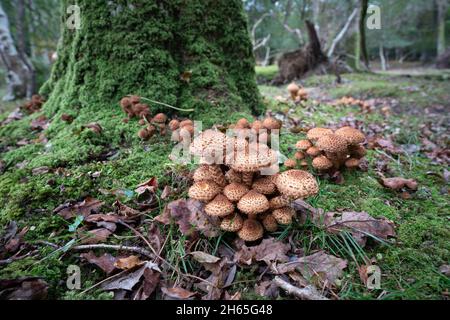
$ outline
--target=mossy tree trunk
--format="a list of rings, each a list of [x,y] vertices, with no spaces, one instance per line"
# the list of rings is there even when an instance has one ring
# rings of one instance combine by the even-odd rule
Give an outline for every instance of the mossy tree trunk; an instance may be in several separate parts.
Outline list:
[[[49,97],[46,107],[46,112],[55,113],[68,108],[78,110],[93,104],[108,108],[118,108],[117,103],[122,96],[129,94],[137,94],[182,108],[195,108],[194,114],[183,114],[198,119],[226,118],[227,113],[240,111],[257,113],[261,111],[260,99],[255,81],[253,53],[241,0],[130,0],[101,1],[83,0],[71,1],[63,0],[63,29],[58,51],[58,59],[53,69],[51,77],[41,90],[42,94]],[[80,7],[81,27],[77,30],[71,30],[65,26],[68,15],[65,8],[73,3]],[[192,73],[190,79],[180,77],[184,72]],[[156,105],[151,105],[153,112],[164,110]]]

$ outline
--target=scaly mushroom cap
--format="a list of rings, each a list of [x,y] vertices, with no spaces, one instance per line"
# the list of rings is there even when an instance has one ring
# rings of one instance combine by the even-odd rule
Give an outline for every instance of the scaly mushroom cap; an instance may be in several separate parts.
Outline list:
[[[205,211],[209,216],[222,217],[229,215],[234,212],[234,206],[224,195],[220,194],[218,194],[214,199],[205,206]]]
[[[292,95],[297,95],[297,93],[300,89],[300,87],[295,83],[293,82],[287,86],[287,88],[288,92]]]
[[[364,157],[367,153],[367,151],[363,146],[357,145],[359,146],[350,146],[349,150],[350,152],[351,157],[357,158],[360,159]]]
[[[313,146],[313,147],[308,148],[306,151],[307,154],[312,157],[316,157],[321,154],[321,152],[319,148]]]
[[[307,134],[307,138],[310,140],[314,141],[325,135],[331,134],[334,132],[330,129],[326,128],[322,128],[318,127],[319,128],[314,128],[308,131]]]
[[[327,157],[323,156],[319,156],[315,158],[314,158],[312,162],[312,166],[320,171],[324,171],[330,169],[333,165],[333,164]]]
[[[207,165],[201,165],[200,167],[196,169],[193,176],[193,180],[196,182],[198,182],[204,180],[213,180],[212,178],[212,174],[209,169],[209,166]]]
[[[244,151],[236,152],[234,160],[231,164],[231,168],[239,172],[258,172],[261,168],[269,166],[276,161],[276,156],[275,152],[266,146],[259,144],[257,145],[251,145]]]
[[[201,133],[196,137],[194,139],[190,146],[190,150],[191,154],[201,157],[200,161],[210,163],[219,161],[223,162],[224,155],[224,151],[226,146],[226,136],[221,132],[209,129]]]
[[[173,131],[177,130],[180,126],[180,122],[178,120],[174,119],[169,122],[169,127],[171,131]]]
[[[260,222],[256,220],[252,219],[248,219],[243,222],[243,224],[242,228],[238,231],[238,235],[242,240],[247,241],[255,241],[263,237],[264,229]]]
[[[297,164],[296,160],[294,159],[288,159],[284,162],[284,166],[288,168],[295,168]]]
[[[221,222],[220,228],[225,231],[230,232],[236,232],[240,230],[242,228],[244,220],[243,219],[240,215],[236,213],[225,217]]]
[[[236,124],[236,128],[249,128],[250,126],[250,125],[247,119],[246,118],[242,118],[238,120]]]
[[[254,131],[259,132],[262,128],[263,130],[263,125],[261,121],[259,120],[257,120],[253,122],[251,126],[251,129],[256,130]]]
[[[190,126],[194,126],[194,124],[192,120],[188,119],[181,121],[180,124],[180,128],[182,128],[189,125]]]
[[[156,115],[155,115],[153,119],[153,122],[160,123],[165,123],[167,121],[167,117],[164,113],[160,113]]]
[[[249,189],[244,185],[240,183],[231,183],[224,188],[223,193],[230,201],[234,202],[238,202],[243,196],[249,192]]]
[[[266,215],[265,215],[262,221],[262,223],[265,229],[269,232],[273,232],[277,231],[278,227],[278,225],[277,221],[273,215],[272,214],[268,214]]]
[[[348,158],[350,159],[346,160],[345,165],[347,168],[352,169],[357,168],[359,166],[360,162],[360,160],[355,158]]]
[[[295,199],[308,197],[314,195],[318,192],[318,185],[316,179],[309,173],[305,171],[301,170],[290,170],[280,174],[277,179],[277,183],[276,184],[278,189],[282,194]]]
[[[267,176],[267,177],[258,178],[253,182],[252,189],[262,194],[266,195],[270,195],[276,192],[276,187],[275,183],[273,183],[271,176]]]
[[[294,156],[295,159],[299,160],[303,160],[305,158],[305,154],[302,152],[296,152]]]
[[[279,224],[283,225],[287,225],[292,223],[292,220],[295,214],[295,210],[293,208],[289,207],[283,207],[273,211],[272,214],[273,216]]]
[[[364,142],[365,140],[365,136],[360,130],[350,127],[346,126],[348,127],[343,127],[335,131],[335,134],[345,139],[349,145],[356,145]]]
[[[281,122],[276,119],[272,117],[269,117],[265,118],[262,124],[264,128],[269,129],[267,130],[281,129],[282,124],[281,123]]]
[[[316,145],[319,149],[326,152],[335,153],[345,153],[348,149],[348,144],[346,140],[340,136],[335,134],[328,134],[330,135],[323,136],[317,140]]]
[[[269,203],[268,199],[264,195],[257,192],[253,190],[251,190],[240,199],[237,206],[239,210],[247,214],[252,215],[258,214],[268,210],[269,208]]]
[[[212,200],[216,195],[220,193],[221,189],[219,185],[218,186],[215,182],[208,180],[204,181],[195,182],[192,186],[191,186],[188,192],[189,197],[200,201],[204,201],[204,202]]]
[[[191,125],[186,125],[180,128],[180,135],[183,136],[188,136],[186,135],[192,136],[194,135],[194,131],[195,131],[194,127]]]
[[[276,209],[284,207],[290,204],[291,201],[290,200],[288,196],[282,195],[280,196],[278,196],[271,199],[269,203],[270,205],[270,209]]]
[[[242,174],[232,169],[231,169],[226,172],[225,177],[228,183],[241,183],[242,181]]]
[[[304,139],[305,140],[300,140],[296,143],[296,147],[298,150],[305,151],[311,147],[312,147],[312,143],[308,140]]]

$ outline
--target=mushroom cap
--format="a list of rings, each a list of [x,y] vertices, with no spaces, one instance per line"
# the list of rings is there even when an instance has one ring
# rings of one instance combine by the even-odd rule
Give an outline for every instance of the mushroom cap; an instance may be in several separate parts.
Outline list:
[[[219,185],[218,186],[215,182],[208,180],[203,181],[195,182],[189,189],[188,194],[190,198],[195,199],[201,201],[209,201],[213,199],[216,195],[220,193],[221,189]]]
[[[223,218],[222,222],[221,220],[220,228],[225,231],[230,232],[236,232],[240,230],[242,228],[244,220],[243,219],[238,213],[236,213],[227,216]]]
[[[322,128],[318,127],[312,129],[307,132],[307,138],[314,141],[325,135],[332,134],[333,132],[332,130],[327,128]]]
[[[319,156],[313,159],[312,164],[312,165],[315,169],[322,170],[326,170],[330,169],[333,165],[333,164],[327,157],[322,155],[323,156]]]
[[[282,125],[280,121],[272,117],[266,117],[262,123],[263,127],[270,130],[279,129],[280,129]]]
[[[262,223],[265,229],[269,232],[274,232],[278,229],[278,225],[277,221],[273,215],[271,214],[266,214],[262,220]]]
[[[185,120],[184,120],[180,122],[180,126],[181,128],[187,126],[187,125],[194,126],[194,124],[192,120],[188,119],[187,119]]]
[[[355,168],[357,168],[358,167],[360,163],[360,159],[352,158],[350,158],[346,160],[345,165],[346,167],[350,169]]]
[[[221,194],[218,194],[214,199],[205,206],[205,211],[209,216],[222,217],[229,215],[234,212],[235,207],[234,206],[228,199],[228,198]]]
[[[226,172],[225,177],[228,183],[241,183],[242,181],[242,174],[232,169],[231,169]]]
[[[285,159],[284,166],[286,166],[288,168],[295,168],[297,164],[297,161],[294,159],[287,159],[286,161]]]
[[[169,127],[171,131],[173,131],[177,130],[180,126],[180,122],[178,120],[174,119],[169,122]]]
[[[273,216],[279,224],[283,225],[287,225],[292,223],[292,219],[295,215],[295,211],[293,208],[289,207],[283,207],[273,211],[272,214]]]
[[[148,140],[150,137],[150,132],[145,128],[142,129],[138,131],[138,136],[143,140]]]
[[[280,195],[271,199],[269,203],[270,205],[270,209],[277,209],[289,205],[291,201],[290,201],[289,197],[288,197],[284,195]]]
[[[269,202],[266,196],[253,190],[251,190],[240,199],[237,206],[239,210],[247,214],[252,215],[258,214],[268,210],[269,208]]]
[[[266,146],[262,144],[251,144],[246,150],[242,150],[238,152],[234,155],[234,161],[231,161],[231,168],[239,172],[258,172],[261,168],[269,166],[276,161],[277,156],[275,152]]]
[[[243,224],[242,228],[238,231],[238,235],[242,240],[247,241],[255,241],[263,237],[264,229],[260,222],[256,220],[252,219],[248,219],[243,222]]]
[[[167,117],[164,113],[160,113],[156,115],[153,118],[153,122],[160,123],[164,123],[166,122],[168,118]]]
[[[347,141],[349,145],[354,145],[359,144],[364,142],[366,138],[364,134],[359,130],[351,127],[346,126],[339,129],[335,131],[335,134],[342,137],[343,138]]]
[[[299,152],[299,151],[295,153],[294,158],[297,160],[303,160],[305,158],[305,154],[303,152]]]
[[[251,129],[256,130],[254,131],[259,132],[262,128],[263,130],[263,125],[261,121],[260,120],[256,120],[252,123],[251,128]]]
[[[200,157],[200,162],[215,163],[223,163],[224,157],[224,152],[226,145],[226,136],[221,132],[209,129],[201,133],[196,137],[194,139],[189,148],[191,153],[192,154]]]
[[[193,176],[193,180],[196,182],[204,180],[213,180],[212,178],[212,174],[210,170],[208,165],[201,165],[201,166],[197,168],[194,172]]]
[[[276,192],[276,186],[271,177],[272,176],[268,176],[260,178],[259,178],[254,181],[252,187],[252,189],[259,193],[266,195],[270,195]]]
[[[140,103],[140,97],[136,95],[133,95],[129,97],[130,101],[132,104],[136,104]]]
[[[191,137],[194,133],[194,129],[195,130],[193,126],[191,125],[186,125],[180,128],[180,133],[183,137],[186,133],[187,132]]]
[[[293,82],[287,86],[288,93],[289,92],[295,94],[300,90],[300,87],[295,83]]]
[[[120,104],[122,108],[126,108],[130,107],[132,103],[130,98],[129,97],[125,97],[121,99]]]
[[[306,152],[307,154],[312,157],[316,157],[321,154],[321,153],[320,149],[314,146],[311,147],[306,150]]]
[[[303,140],[299,140],[296,144],[296,147],[298,150],[305,151],[311,147],[312,147],[312,143],[308,140],[304,139]]]
[[[357,146],[351,146],[349,149],[351,157],[358,158],[358,159],[362,158],[367,154],[367,150],[363,146],[359,145]]]
[[[238,128],[249,128],[250,126],[250,124],[246,118],[242,118],[237,121],[236,126]]]
[[[249,189],[244,184],[238,183],[231,183],[225,187],[223,191],[223,193],[230,201],[234,202],[238,202],[243,196],[249,192]]]
[[[345,153],[348,149],[348,144],[346,140],[340,136],[335,134],[331,134],[323,136],[317,140],[316,145],[319,149],[326,152],[335,153]]]
[[[300,170],[291,170],[281,173],[278,177],[276,183],[278,189],[282,194],[295,199],[308,197],[314,195],[318,192],[318,185],[316,179],[311,174],[306,171]]]

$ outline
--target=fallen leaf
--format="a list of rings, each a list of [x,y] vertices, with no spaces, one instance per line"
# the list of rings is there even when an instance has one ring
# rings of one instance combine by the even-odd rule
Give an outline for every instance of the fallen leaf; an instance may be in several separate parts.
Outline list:
[[[116,209],[116,211],[119,215],[124,216],[128,218],[135,218],[141,215],[141,212],[132,208],[129,207],[123,204],[119,201],[117,200],[113,205]]]
[[[180,79],[185,82],[189,83],[192,76],[192,70],[187,70],[189,71],[185,71],[180,75]]]
[[[171,194],[172,193],[172,189],[168,186],[165,186],[161,194],[161,199],[164,200],[168,198]]]
[[[39,130],[39,131],[47,129],[49,125],[49,122],[46,116],[42,115],[32,120],[30,124],[32,130]]]
[[[48,285],[45,281],[40,278],[34,277],[30,277],[28,278],[23,278],[8,280],[0,280],[0,300],[43,300],[47,299]]]
[[[195,252],[191,252],[190,255],[192,255],[194,259],[200,263],[215,263],[219,261],[221,259],[219,258],[201,251],[197,251]]]
[[[393,178],[382,178],[381,181],[383,186],[390,189],[394,190],[398,190],[402,189],[406,187],[412,190],[417,190],[418,186],[418,184],[416,180],[412,179],[407,179],[399,177],[395,177]]]
[[[99,124],[95,122],[91,123],[90,123],[84,126],[83,128],[87,128],[94,132],[94,133],[99,134],[104,130],[102,128]]]
[[[83,244],[95,244],[105,242],[108,238],[113,232],[105,228],[97,228],[99,229],[95,229],[87,231],[86,234],[83,234],[81,242]]]
[[[158,183],[156,178],[154,177],[152,177],[152,178],[145,182],[140,184],[135,190],[135,192],[139,195],[141,195],[146,192],[154,193],[158,187]]]
[[[240,263],[250,265],[255,261],[259,262],[264,261],[267,265],[271,265],[274,262],[285,262],[289,260],[287,253],[290,249],[290,245],[277,240],[274,238],[267,238],[262,241],[259,245],[248,247],[244,244],[235,254],[235,260]]]
[[[103,255],[97,257],[94,253],[94,252],[91,251],[87,253],[82,253],[80,256],[84,259],[86,259],[89,263],[94,264],[104,271],[107,274],[109,274],[116,270],[115,263],[117,259],[115,257],[108,253],[104,253]]]
[[[105,203],[99,200],[98,200],[91,197],[87,197],[86,199],[81,202],[77,203],[69,202],[61,205],[54,209],[53,213],[55,213],[61,216],[66,219],[72,218],[78,215],[81,215],[85,218],[89,216],[90,214],[97,213],[101,206]]]
[[[136,295],[135,296],[135,300],[147,300],[155,290],[157,287],[160,281],[161,276],[160,272],[150,269],[146,268],[144,272],[143,277],[144,277],[143,282]]]
[[[132,269],[139,265],[143,263],[137,256],[132,255],[130,256],[125,258],[117,259],[115,263],[114,264],[115,267],[119,269],[126,270]]]
[[[100,287],[104,290],[108,291],[111,290],[124,290],[131,291],[140,281],[142,277],[147,269],[159,272],[160,273],[161,271],[155,263],[151,262],[147,262],[136,270],[126,270],[121,276],[113,278],[109,280],[104,282]]]
[[[21,108],[17,108],[9,114],[5,120],[0,123],[0,125],[5,125],[10,123],[14,121],[21,120],[23,117],[24,116],[20,109]]]
[[[343,271],[347,266],[347,261],[343,259],[330,255],[323,251],[319,251],[311,255],[297,258],[297,259],[277,266],[276,270],[281,274],[296,270],[302,274],[302,276],[314,284],[318,282],[326,287],[333,286],[336,280],[343,276]]]
[[[162,287],[161,290],[164,294],[173,299],[183,300],[187,300],[191,298],[197,294],[193,292],[191,292],[180,287],[176,287],[170,288]]]

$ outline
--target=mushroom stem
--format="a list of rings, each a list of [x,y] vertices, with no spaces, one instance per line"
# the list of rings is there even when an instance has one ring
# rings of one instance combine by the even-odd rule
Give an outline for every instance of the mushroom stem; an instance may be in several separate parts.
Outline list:
[[[244,172],[242,175],[242,180],[244,184],[250,187],[252,184],[253,177],[254,173],[252,172]]]

